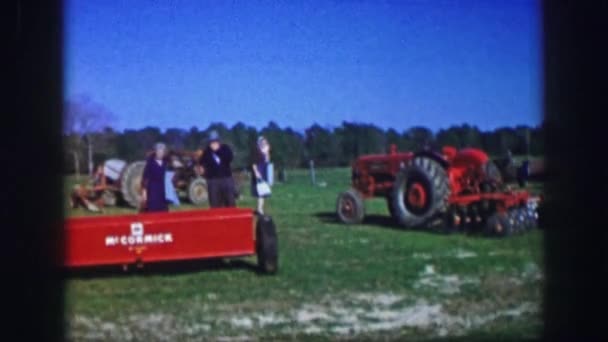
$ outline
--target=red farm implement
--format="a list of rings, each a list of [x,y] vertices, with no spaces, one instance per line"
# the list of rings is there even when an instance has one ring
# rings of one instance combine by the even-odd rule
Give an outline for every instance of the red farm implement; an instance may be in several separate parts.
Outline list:
[[[375,197],[385,197],[392,217],[402,226],[410,228],[418,227],[427,228],[438,226],[454,229],[471,230],[480,229],[491,235],[505,236],[536,227],[538,218],[537,205],[540,198],[532,197],[526,190],[511,190],[504,182],[500,171],[486,153],[478,149],[468,148],[460,150],[447,146],[442,149],[441,153],[426,150],[417,152],[399,152],[391,145],[391,151],[387,154],[361,156],[352,163],[352,188],[340,194],[337,201],[337,215],[342,222],[349,224],[362,222],[365,215],[364,199]]]
[[[77,217],[67,219],[65,229],[66,252],[64,264],[70,268],[110,265],[124,266],[155,262],[189,260],[213,258],[232,258],[257,255],[258,265],[263,273],[276,273],[278,264],[276,231],[272,219],[267,216],[256,217],[250,209],[232,208],[214,208],[216,209],[182,211],[163,213],[144,213],[114,216]]]

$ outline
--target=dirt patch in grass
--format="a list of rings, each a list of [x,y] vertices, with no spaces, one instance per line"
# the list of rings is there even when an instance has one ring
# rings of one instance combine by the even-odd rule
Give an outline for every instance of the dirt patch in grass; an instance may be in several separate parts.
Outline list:
[[[444,275],[436,272],[434,266],[431,264],[427,264],[419,274],[419,278],[414,282],[413,287],[415,289],[430,289],[436,291],[441,294],[447,295],[451,295],[460,293],[461,287],[466,284],[475,284],[479,283],[479,279],[475,277],[467,277],[451,274]]]
[[[209,336],[211,340],[228,340],[232,334],[236,340],[255,331],[255,335],[284,336],[298,335],[309,336],[332,336],[338,338],[346,338],[381,333],[391,334],[397,332],[407,335],[414,332],[430,337],[434,336],[461,335],[502,318],[518,319],[537,312],[537,305],[531,302],[507,303],[498,303],[489,299],[477,302],[472,302],[463,298],[435,301],[420,298],[414,299],[406,294],[388,293],[350,293],[323,297],[317,302],[308,302],[289,308],[278,305],[266,305],[265,310],[252,306],[245,310],[233,311],[222,309],[202,315],[192,312],[188,314],[190,318],[186,321],[183,313],[177,314],[160,313],[132,315],[110,322],[77,314],[71,321],[71,340],[134,340],[167,341],[182,339],[193,339],[200,335]],[[489,279],[485,281],[483,286],[500,287],[501,281]]]

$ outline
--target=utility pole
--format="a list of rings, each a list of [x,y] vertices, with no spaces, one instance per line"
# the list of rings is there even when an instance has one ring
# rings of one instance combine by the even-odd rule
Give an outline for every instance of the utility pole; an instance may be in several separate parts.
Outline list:
[[[309,163],[310,167],[310,171],[311,181],[313,186],[316,185],[315,172],[314,165],[314,161],[311,159]]]
[[[88,147],[88,166],[89,176],[92,176],[93,174],[93,167],[92,148],[92,142],[89,134],[85,135]]]

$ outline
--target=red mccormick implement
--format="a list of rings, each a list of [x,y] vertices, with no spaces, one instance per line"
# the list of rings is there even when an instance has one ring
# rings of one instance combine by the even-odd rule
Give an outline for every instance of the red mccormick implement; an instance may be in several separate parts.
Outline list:
[[[534,197],[526,190],[513,190],[503,182],[503,178],[500,171],[484,151],[473,148],[457,149],[447,145],[439,152],[424,150],[417,152],[398,152],[393,144],[388,154],[368,155],[359,157],[352,163],[352,188],[340,194],[337,200],[337,215],[342,222],[349,224],[361,223],[365,215],[364,199],[379,197],[386,198],[389,211],[397,223],[406,228],[426,228],[441,227],[463,231],[480,230],[490,235],[506,236],[537,227],[538,215],[537,208],[540,198]]]
[[[216,208],[212,209],[154,213],[143,213],[113,216],[73,217],[66,220],[65,232],[66,246],[65,265],[72,268],[79,267],[109,265],[126,266],[155,262],[218,258],[232,258],[256,255],[260,271],[271,274],[276,273],[278,265],[277,238],[274,224],[270,216],[255,216],[250,209],[234,208]]]

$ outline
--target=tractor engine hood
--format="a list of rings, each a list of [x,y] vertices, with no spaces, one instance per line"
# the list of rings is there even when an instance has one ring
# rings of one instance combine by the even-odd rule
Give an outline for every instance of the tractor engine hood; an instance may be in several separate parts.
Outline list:
[[[489,161],[488,155],[483,151],[479,149],[471,148],[465,148],[457,152],[452,161],[452,165],[456,167],[465,167],[471,165],[478,167],[482,166]]]

